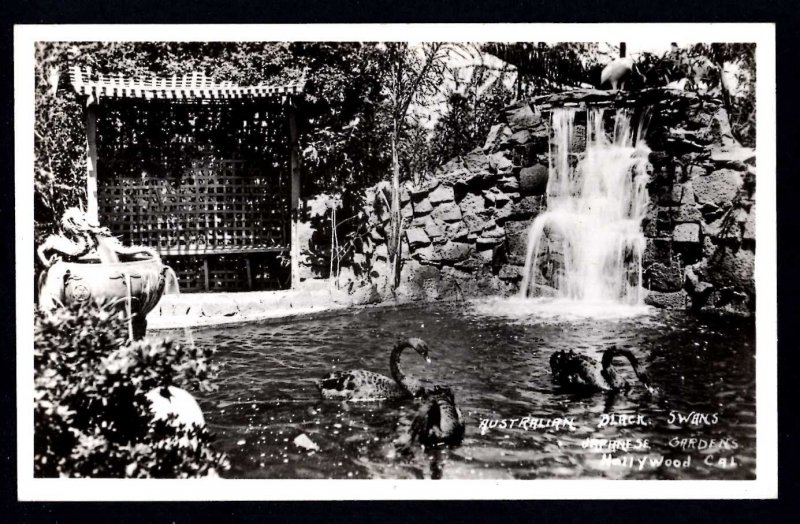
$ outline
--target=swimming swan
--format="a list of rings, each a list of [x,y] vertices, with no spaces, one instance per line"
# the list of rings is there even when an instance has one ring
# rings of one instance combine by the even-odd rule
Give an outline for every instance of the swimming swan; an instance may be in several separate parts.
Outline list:
[[[460,443],[465,433],[465,423],[461,410],[456,406],[453,392],[449,387],[436,385],[431,390],[424,392],[411,426],[411,438],[426,446],[433,446],[441,444],[456,445]]]
[[[400,367],[400,361],[401,353],[407,348],[413,349],[430,363],[427,344],[419,338],[411,338],[398,342],[394,347],[390,356],[390,369],[392,378],[373,372],[361,369],[333,372],[317,383],[323,398],[350,401],[369,401],[398,399],[415,397],[424,391],[423,384],[417,379],[403,372]]]
[[[554,382],[562,387],[578,391],[628,391],[632,386],[617,374],[613,364],[614,356],[625,356],[631,364],[635,373],[642,384],[651,394],[656,390],[651,386],[647,372],[642,369],[638,361],[631,351],[611,346],[603,354],[601,363],[587,355],[577,354],[573,351],[557,351],[550,356],[550,365]]]

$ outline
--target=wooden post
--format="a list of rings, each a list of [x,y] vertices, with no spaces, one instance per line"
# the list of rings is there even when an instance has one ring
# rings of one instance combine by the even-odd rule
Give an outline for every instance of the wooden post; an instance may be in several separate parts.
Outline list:
[[[287,105],[287,112],[289,128],[290,150],[291,192],[291,230],[290,247],[291,269],[291,288],[294,289],[298,287],[299,283],[299,257],[300,253],[299,236],[299,217],[300,211],[299,207],[300,193],[300,156],[298,148],[298,136],[295,112],[291,98]]]
[[[98,222],[97,170],[96,131],[96,103],[90,99],[86,109],[87,149],[87,178],[86,182],[87,206],[86,212],[88,217],[91,221]]]
[[[253,288],[251,265],[250,255],[245,255],[246,274],[248,286],[248,290],[252,291],[254,289]]]

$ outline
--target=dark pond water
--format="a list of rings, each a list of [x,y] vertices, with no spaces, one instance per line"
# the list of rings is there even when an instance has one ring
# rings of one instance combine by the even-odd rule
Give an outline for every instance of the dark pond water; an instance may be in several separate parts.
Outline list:
[[[521,312],[514,302],[493,301],[360,310],[323,318],[293,319],[281,323],[237,325],[192,330],[194,344],[217,346],[218,390],[198,396],[218,448],[228,453],[232,467],[224,476],[240,478],[490,478],[755,479],[755,356],[753,323],[739,319],[699,318],[655,309],[630,317],[609,312],[608,318],[572,318],[533,311]],[[411,402],[347,403],[321,400],[313,382],[334,369],[364,368],[388,374],[388,356],[395,339],[418,336],[429,342],[433,363],[428,366],[412,352],[402,360],[408,369],[430,380],[451,385],[468,424],[463,444],[451,449],[417,450],[410,456],[397,458],[392,443],[399,420],[411,413]],[[630,348],[640,356],[660,391],[652,396],[639,387],[627,394],[574,395],[553,386],[547,362],[552,351],[569,348],[595,356],[611,343]],[[321,448],[314,452],[295,446],[292,441],[303,433]],[[532,419],[573,422],[557,429],[533,427]],[[633,425],[601,425],[611,415]],[[690,416],[693,412],[706,415],[680,422],[677,415]],[[509,420],[530,417],[523,428]],[[618,366],[633,381],[630,366]]]

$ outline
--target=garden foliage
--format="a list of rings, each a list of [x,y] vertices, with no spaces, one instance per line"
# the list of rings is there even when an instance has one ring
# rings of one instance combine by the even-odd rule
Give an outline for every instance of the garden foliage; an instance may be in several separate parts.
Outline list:
[[[57,476],[114,478],[127,477],[181,478],[213,475],[227,467],[227,459],[210,448],[211,436],[206,428],[178,424],[173,416],[155,421],[146,394],[155,388],[173,386],[191,390],[209,389],[211,349],[183,346],[168,340],[150,339],[129,343],[127,323],[120,313],[104,308],[76,305],[50,313],[37,312],[35,319],[34,348],[34,471],[36,476],[49,477]]]

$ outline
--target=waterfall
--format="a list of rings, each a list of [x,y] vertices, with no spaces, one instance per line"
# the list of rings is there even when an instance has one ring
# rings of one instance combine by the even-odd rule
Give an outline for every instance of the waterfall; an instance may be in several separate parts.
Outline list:
[[[634,113],[631,109],[618,109],[613,116],[613,132],[607,132],[610,110],[590,109],[585,112],[565,108],[552,110],[549,173],[546,191],[547,211],[536,217],[529,229],[526,259],[520,297],[546,296],[588,302],[610,302],[633,305],[643,303],[641,264],[645,241],[641,226],[649,201],[647,188],[650,151],[643,139],[647,121],[647,110],[640,116],[636,128],[632,126]],[[575,143],[581,144],[575,125],[576,116],[586,116],[585,149],[581,154],[573,151]]]

